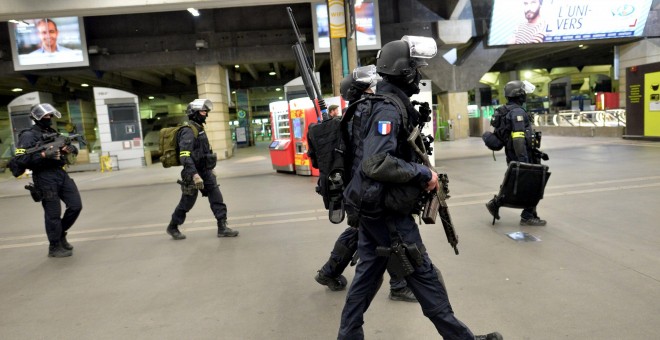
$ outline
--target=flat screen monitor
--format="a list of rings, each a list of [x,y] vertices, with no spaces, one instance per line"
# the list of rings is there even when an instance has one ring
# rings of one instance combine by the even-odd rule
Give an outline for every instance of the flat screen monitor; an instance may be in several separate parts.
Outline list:
[[[83,19],[79,17],[54,17],[52,18],[44,18],[17,20],[9,21],[9,31],[14,68],[17,71],[89,66]]]
[[[494,0],[488,40],[488,46],[575,41],[622,38],[642,37],[652,1],[651,0]]]
[[[355,11],[357,50],[376,50],[381,48],[378,5],[377,0],[364,0],[355,2]],[[327,3],[312,3],[312,17],[313,21],[314,47],[316,53],[330,52],[330,34]]]

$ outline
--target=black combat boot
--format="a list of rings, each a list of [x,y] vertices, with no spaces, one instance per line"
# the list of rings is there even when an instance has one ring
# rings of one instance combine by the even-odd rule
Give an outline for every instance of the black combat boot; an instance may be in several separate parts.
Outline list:
[[[67,249],[63,248],[61,243],[60,242],[50,243],[49,248],[48,257],[52,257],[59,258],[72,256],[72,251]]]
[[[65,231],[60,239],[60,243],[63,248],[67,250],[73,250],[74,247],[68,242],[66,238],[67,234]]]
[[[218,224],[218,231],[217,236],[220,237],[234,237],[238,236],[239,232],[231,229],[227,227],[227,221],[223,219],[223,220],[219,221]]]
[[[479,335],[475,336],[475,340],[503,340],[503,339],[502,335],[498,332],[495,332],[484,335]]]
[[[179,231],[178,226],[178,225],[172,222],[171,221],[166,230],[166,232],[175,240],[182,240],[186,238],[186,236]]]
[[[320,271],[316,274],[315,279],[319,284],[327,286],[331,291],[339,291],[344,290],[347,284],[347,280],[341,273],[338,277],[334,278],[327,276]]]
[[[521,218],[520,223],[521,226],[545,226],[547,223],[547,221],[539,218],[537,217],[533,217],[529,219],[527,219]]]
[[[493,217],[492,225],[493,224],[494,226],[495,221],[500,219],[499,212],[499,205],[497,201],[497,196],[494,196],[494,198],[485,204],[489,212]]]
[[[403,288],[397,289],[391,289],[390,292],[389,297],[391,300],[398,301],[412,302],[416,302],[418,301],[413,293],[408,286]]]

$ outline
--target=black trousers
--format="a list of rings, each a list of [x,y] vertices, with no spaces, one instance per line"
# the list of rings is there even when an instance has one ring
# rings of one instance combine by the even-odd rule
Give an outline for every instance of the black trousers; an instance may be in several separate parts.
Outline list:
[[[326,276],[335,278],[342,274],[347,267],[351,263],[353,253],[357,250],[358,239],[359,235],[357,228],[349,227],[339,236],[336,242],[343,245],[348,251],[344,254],[339,254],[334,247],[331,252],[330,259],[325,263],[321,269],[321,272]],[[406,287],[406,281],[403,279],[398,281],[393,279],[390,274],[390,289],[400,289]]]
[[[63,169],[58,168],[34,173],[34,179],[36,184],[43,194],[42,206],[44,209],[45,227],[47,236],[50,244],[54,244],[58,243],[61,237],[64,236],[66,231],[70,229],[77,219],[82,209],[82,201],[77,187],[75,183]],[[62,217],[62,208],[60,200],[65,203],[66,209]]]
[[[223,220],[227,218],[227,208],[224,202],[215,177],[209,169],[205,171],[200,171],[199,174],[204,182],[204,189],[201,190],[203,196],[207,196],[212,211],[217,221]],[[187,213],[193,208],[198,196],[198,192],[196,190],[193,195],[182,194],[181,198],[172,215],[171,223],[178,225],[182,225],[185,221]]]
[[[376,247],[381,246],[388,247],[392,244],[386,222],[393,222],[403,241],[409,244],[415,243],[419,249],[423,245],[419,229],[412,216],[396,215],[385,215],[375,218],[361,217],[360,222],[358,246],[358,252],[360,259],[356,269],[356,273],[348,293],[341,317],[341,322],[338,334],[338,339],[364,339],[364,333],[362,327],[364,322],[363,317],[378,289],[387,266],[388,258],[376,256]],[[473,340],[474,336],[468,327],[455,317],[449,301],[445,287],[431,261],[427,253],[423,253],[423,264],[416,268],[414,272],[405,278],[408,286],[413,292],[419,302],[424,314],[434,325],[441,336],[448,340]]]

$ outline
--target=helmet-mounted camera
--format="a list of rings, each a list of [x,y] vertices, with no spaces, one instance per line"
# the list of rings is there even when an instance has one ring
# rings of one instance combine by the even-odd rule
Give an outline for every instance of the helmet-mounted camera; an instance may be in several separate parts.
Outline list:
[[[30,111],[32,117],[37,121],[41,120],[44,116],[49,115],[53,115],[58,118],[61,118],[61,113],[52,106],[51,104],[47,103],[43,103],[39,104],[33,105]]]

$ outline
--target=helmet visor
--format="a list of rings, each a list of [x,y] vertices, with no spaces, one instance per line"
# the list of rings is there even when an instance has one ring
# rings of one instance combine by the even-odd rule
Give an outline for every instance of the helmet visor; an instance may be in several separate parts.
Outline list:
[[[437,53],[437,45],[434,39],[428,37],[414,36],[403,36],[401,40],[406,41],[410,49],[410,58],[422,58],[426,59],[433,58]]]
[[[369,87],[373,87],[378,81],[382,79],[377,73],[377,69],[375,65],[368,65],[366,66],[358,67],[353,70],[353,77],[354,81],[362,82],[365,83],[370,84]]]
[[[46,103],[42,103],[44,104],[38,104],[32,107],[31,111],[31,115],[33,116],[35,120],[41,120],[44,116],[49,114],[54,116],[58,118],[61,118],[61,113],[57,110],[50,104]]]
[[[213,109],[213,105],[211,101],[207,99],[196,99],[190,103],[190,110],[193,111],[210,111]]]
[[[524,90],[526,94],[530,94],[534,92],[535,90],[535,86],[528,81],[526,80],[525,80],[521,83],[523,83],[523,90]]]

